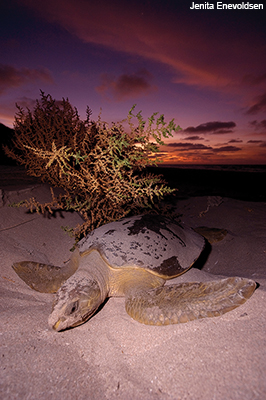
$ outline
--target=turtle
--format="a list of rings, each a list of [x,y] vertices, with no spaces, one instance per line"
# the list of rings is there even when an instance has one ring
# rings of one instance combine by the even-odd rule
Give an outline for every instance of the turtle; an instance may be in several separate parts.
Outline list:
[[[231,277],[208,282],[191,282],[163,285],[168,280],[174,278],[188,271],[198,258],[205,248],[206,238],[181,222],[176,222],[162,215],[143,214],[108,223],[95,229],[79,242],[69,261],[62,267],[27,261],[14,263],[13,267],[17,274],[32,288],[41,292],[56,293],[54,305],[48,320],[49,326],[56,331],[60,331],[78,326],[92,317],[101,307],[107,298],[112,296],[125,297],[125,309],[131,318],[148,325],[165,325],[182,323],[202,318],[219,316],[243,304],[254,292],[256,284],[253,280],[237,277]]]
[[[225,229],[215,228],[211,228],[203,226],[198,227],[194,228],[194,232],[195,231],[205,237],[210,244],[216,243],[219,241],[223,240],[226,235],[227,235],[228,231]]]

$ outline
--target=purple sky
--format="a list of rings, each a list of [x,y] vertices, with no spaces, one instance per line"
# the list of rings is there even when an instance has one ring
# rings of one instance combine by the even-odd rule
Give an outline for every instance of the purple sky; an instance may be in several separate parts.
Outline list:
[[[155,110],[165,114],[166,119],[174,119],[184,129],[168,141],[168,145],[160,150],[165,163],[177,163],[266,164],[266,47],[265,10],[200,10],[190,9],[192,1],[163,0],[98,1],[84,0],[10,0],[1,6],[0,25],[0,122],[12,127],[16,110],[15,103],[31,108],[35,100],[40,97],[40,89],[58,99],[68,97],[84,119],[87,104],[91,109],[96,120],[102,107],[102,119],[108,122],[124,119],[133,104],[137,104],[137,111],[142,110],[143,116],[148,118]]]

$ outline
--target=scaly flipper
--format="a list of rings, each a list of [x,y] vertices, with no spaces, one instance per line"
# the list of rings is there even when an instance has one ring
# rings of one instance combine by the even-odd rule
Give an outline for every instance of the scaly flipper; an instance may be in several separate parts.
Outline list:
[[[193,230],[201,235],[206,239],[207,239],[210,244],[212,244],[220,241],[224,239],[228,232],[226,229],[212,228],[202,226],[200,227],[193,228]]]
[[[55,293],[69,277],[73,275],[76,271],[78,269],[80,256],[80,255],[77,249],[73,254],[70,261],[66,265],[61,268],[57,266],[49,265],[36,262],[29,261],[25,261],[14,263],[12,266],[15,271],[22,280],[29,286],[33,289],[40,292],[47,293]]]
[[[69,279],[63,275],[60,267],[29,261],[23,261],[12,264],[12,266],[15,271],[22,280],[29,286],[33,289],[40,292],[47,293],[55,293],[66,279]]]
[[[252,294],[257,286],[254,281],[243,278],[233,277],[216,281],[212,281],[204,283],[199,282],[191,283],[183,283],[176,285],[169,285],[145,291],[133,291],[129,293],[126,299],[126,310],[131,317],[140,322],[149,325],[164,325],[182,323],[197,319],[219,316],[243,304]]]

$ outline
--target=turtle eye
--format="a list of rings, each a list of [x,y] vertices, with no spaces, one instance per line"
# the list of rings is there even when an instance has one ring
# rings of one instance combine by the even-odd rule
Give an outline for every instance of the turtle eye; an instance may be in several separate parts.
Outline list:
[[[69,316],[70,315],[77,311],[79,306],[79,302],[78,300],[76,301],[71,304],[70,304],[68,312]]]

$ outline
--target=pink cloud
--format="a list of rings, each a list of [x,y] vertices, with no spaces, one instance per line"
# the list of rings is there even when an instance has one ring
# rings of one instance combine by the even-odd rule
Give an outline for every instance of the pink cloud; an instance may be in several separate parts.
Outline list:
[[[189,127],[182,131],[186,133],[187,133],[216,134],[227,134],[232,132],[232,129],[236,127],[236,123],[232,121],[228,122],[214,121],[213,122],[209,122],[201,124],[196,127]]]
[[[257,130],[262,131],[266,131],[266,119],[260,121],[254,120],[250,122],[249,121],[250,126],[254,127],[256,131]]]
[[[215,28],[215,35],[210,35],[210,30],[214,29],[207,24],[205,19],[195,18],[189,21],[185,18],[169,15],[162,7],[161,12],[153,13],[151,8],[145,13],[145,5],[128,2],[100,0],[96,2],[90,2],[83,0],[46,0],[46,2],[37,2],[33,0],[23,0],[25,4],[31,7],[50,20],[59,24],[85,42],[102,45],[115,50],[144,57],[147,59],[162,63],[170,67],[176,77],[172,78],[175,82],[226,90],[236,90],[236,86],[241,84],[244,77],[252,72],[252,77],[256,75],[253,71],[258,58],[262,64],[263,44],[258,37],[254,38],[250,33],[241,31],[241,36],[236,26],[231,26],[228,31],[218,24]],[[265,79],[260,73],[260,79]],[[256,46],[253,45],[256,38]]]
[[[257,76],[255,76],[252,74],[245,75],[243,78],[243,83],[245,83],[249,85],[259,85],[265,81],[266,81],[266,73],[262,74]]]
[[[195,144],[187,142],[185,143],[177,142],[173,142],[166,145],[171,148],[178,149],[179,151],[196,150],[212,150],[212,147],[201,144]]]
[[[194,136],[189,136],[182,139],[185,140],[190,140],[194,141],[199,140],[204,140],[204,138],[196,135]]]
[[[261,95],[256,97],[256,98],[253,103],[253,104],[246,112],[247,115],[252,115],[257,114],[260,112],[264,112],[266,109],[266,92]]]
[[[239,139],[232,139],[227,142],[229,143],[243,143],[243,140]]]
[[[53,81],[52,77],[48,70],[44,69],[36,69],[22,68],[18,69],[10,65],[0,64],[0,94],[4,93],[9,89],[18,87],[26,83],[40,81],[45,82],[52,83]]]
[[[116,99],[114,100],[121,101],[128,98],[132,98],[148,94],[152,91],[156,90],[156,87],[151,85],[150,81],[152,77],[150,73],[144,69],[132,74],[123,74],[118,77],[117,78],[109,74],[103,74],[101,77],[101,84],[95,89],[100,93],[107,97],[110,95]]]

